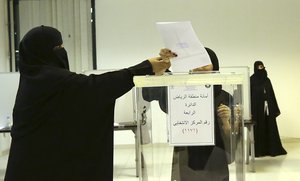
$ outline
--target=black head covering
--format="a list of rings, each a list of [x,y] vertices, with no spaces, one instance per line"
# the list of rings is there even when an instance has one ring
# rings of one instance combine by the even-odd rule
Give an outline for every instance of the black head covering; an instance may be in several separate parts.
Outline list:
[[[69,69],[69,65],[68,60],[67,53],[64,48],[60,48],[54,49],[55,47],[63,44],[61,33],[56,29],[52,27],[45,26],[41,25],[32,29],[27,33],[25,35],[20,43],[20,71],[25,73],[28,69],[32,68],[36,68],[38,66],[43,66],[47,65],[56,67],[60,68]]]
[[[260,70],[257,68],[261,65],[264,66],[263,62],[261,61],[255,61],[254,66],[254,73],[256,73]]]
[[[209,55],[211,62],[213,66],[213,71],[219,71],[219,62],[216,54],[212,49],[205,47],[205,48]],[[214,94],[215,96],[219,95],[222,89],[222,85],[214,85]]]
[[[267,76],[267,72],[265,68],[265,66],[263,69],[259,69],[257,68],[261,65],[264,66],[263,62],[261,61],[255,61],[254,66],[254,79],[256,80],[255,82],[259,84],[260,84],[266,80]]]
[[[213,71],[218,71],[219,69],[219,62],[217,56],[214,51],[209,48],[205,47],[205,48],[209,55],[211,62],[213,66]]]

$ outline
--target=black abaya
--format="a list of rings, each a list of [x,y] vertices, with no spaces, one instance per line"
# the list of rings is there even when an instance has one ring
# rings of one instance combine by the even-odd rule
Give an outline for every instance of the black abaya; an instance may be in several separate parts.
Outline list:
[[[68,71],[68,62],[66,54],[62,49],[53,53],[53,47],[62,43],[60,33],[55,29],[48,27],[42,26],[33,29],[24,37],[20,44],[20,78],[19,87],[13,112],[12,140],[8,163],[5,177],[5,181],[104,181],[113,181],[113,129],[115,100],[133,87],[133,75],[152,74],[152,67],[148,60],[130,68],[98,75],[92,75],[88,76]]]
[[[258,70],[257,67],[258,64],[256,63],[254,68],[256,72],[251,76],[250,80],[251,84],[251,105],[252,119],[255,124],[254,128],[255,150],[255,157],[268,156],[272,156],[283,155],[287,154],[286,150],[282,146],[277,126],[276,117],[280,115],[280,112],[275,95],[270,79],[268,78],[265,70]]]

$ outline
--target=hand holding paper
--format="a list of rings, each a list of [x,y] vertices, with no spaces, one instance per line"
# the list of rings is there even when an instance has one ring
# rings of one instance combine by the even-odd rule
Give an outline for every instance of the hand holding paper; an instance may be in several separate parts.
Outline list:
[[[163,49],[162,48],[159,54],[161,56],[162,60],[168,59],[172,58],[177,57],[177,54],[166,48]]]
[[[177,55],[177,54],[166,48],[162,49],[161,49],[159,54],[160,56],[161,57],[150,58],[149,60],[152,65],[153,71],[155,74],[156,75],[160,75],[164,74],[165,71],[171,66],[170,59],[176,57]]]

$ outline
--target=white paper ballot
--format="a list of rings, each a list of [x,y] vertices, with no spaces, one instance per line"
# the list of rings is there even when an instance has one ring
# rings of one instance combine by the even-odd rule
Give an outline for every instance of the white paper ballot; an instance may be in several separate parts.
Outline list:
[[[186,72],[195,68],[211,64],[211,62],[208,54],[204,47],[196,35],[191,24],[188,20],[187,22],[158,22],[156,23],[158,31],[160,32],[166,48],[170,49],[178,55],[176,58],[172,58],[171,63],[171,68],[173,72]]]

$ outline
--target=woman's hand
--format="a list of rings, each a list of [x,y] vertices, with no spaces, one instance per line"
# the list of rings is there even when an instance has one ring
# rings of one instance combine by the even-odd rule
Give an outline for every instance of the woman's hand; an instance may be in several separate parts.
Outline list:
[[[150,62],[152,66],[153,71],[155,74],[156,75],[161,75],[171,66],[170,59],[177,56],[178,55],[168,49],[164,48],[165,49],[161,49],[160,53],[160,57],[156,57],[148,59]]]
[[[229,107],[223,104],[220,104],[217,109],[217,113],[218,117],[221,122],[222,127],[225,133],[229,133],[231,128],[230,123],[231,111]]]
[[[173,58],[173,57],[177,57],[177,54],[173,52],[169,49],[165,48],[161,49],[159,54],[162,59],[163,60]]]
[[[154,73],[156,74],[154,75],[162,75],[166,70],[167,69],[171,66],[171,64],[169,60],[162,60],[161,57],[154,57],[156,58],[152,58],[148,59],[150,62],[152,66],[153,72]]]

